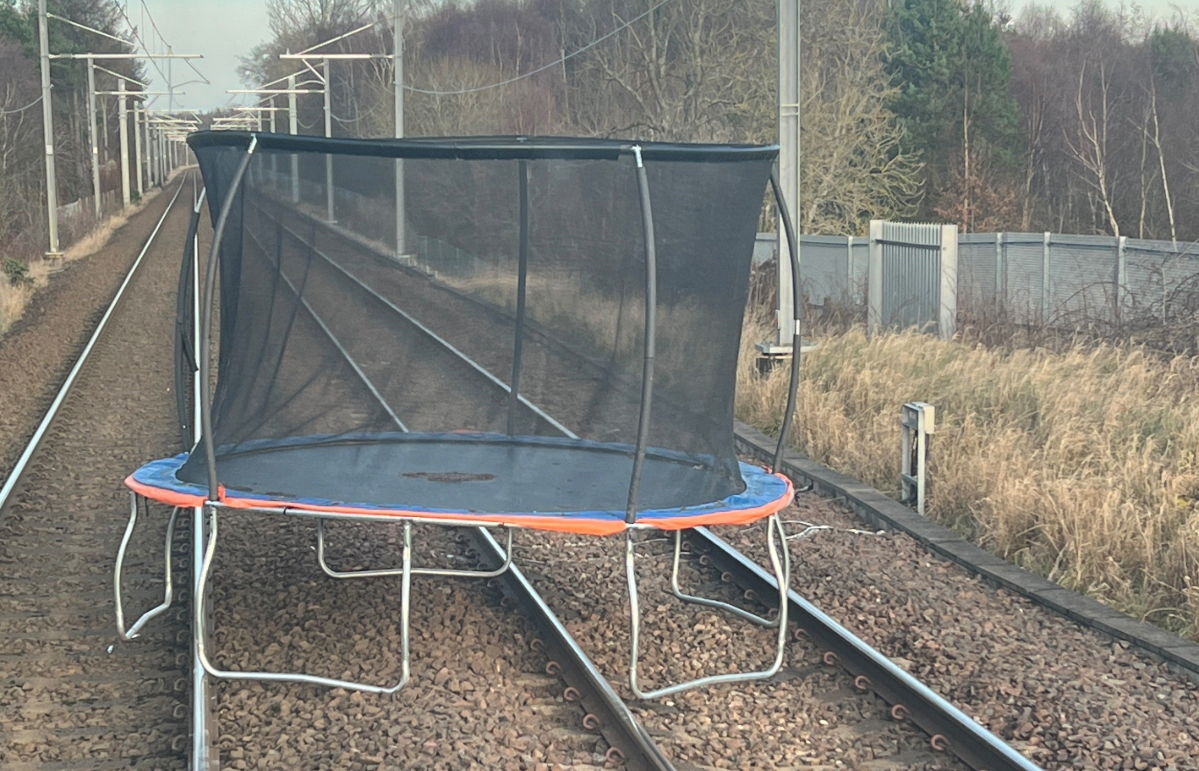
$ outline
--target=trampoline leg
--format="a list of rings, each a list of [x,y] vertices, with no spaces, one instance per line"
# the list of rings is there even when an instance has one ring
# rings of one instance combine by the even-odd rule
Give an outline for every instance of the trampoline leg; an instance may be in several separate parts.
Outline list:
[[[776,627],[779,623],[779,616],[769,619],[758,615],[722,601],[687,594],[681,591],[679,583],[679,573],[681,554],[682,531],[675,531],[675,541],[671,580],[671,590],[675,597],[683,601],[702,605],[726,611],[752,623],[771,628]],[[786,570],[789,580],[789,558],[786,558]]]
[[[493,570],[470,570],[423,568],[411,568],[410,575],[474,578],[491,578],[500,576],[510,568],[512,561],[513,528],[507,527],[507,540],[504,564]],[[318,561],[323,572],[328,576],[339,579],[381,577],[400,575],[404,572],[400,569],[380,569],[349,571],[339,571],[328,566],[325,556],[325,519],[318,519],[317,549]]]
[[[138,495],[131,492],[131,514],[118,551],[114,571],[114,587],[116,623],[119,637],[126,642],[135,638],[146,623],[169,608],[173,601],[171,549],[175,524],[180,508],[174,507],[167,524],[164,551],[164,566],[165,579],[164,598],[161,604],[146,612],[127,630],[125,629],[121,584],[124,557],[136,523],[138,507]]]
[[[774,676],[781,668],[785,654],[790,566],[790,559],[781,520],[777,514],[769,518],[767,531],[769,555],[779,588],[780,603],[777,621],[777,647],[774,662],[769,668],[761,671],[712,675],[653,690],[643,691],[638,684],[637,671],[640,649],[640,612],[635,570],[635,551],[632,531],[626,531],[626,567],[630,599],[631,631],[630,682],[633,693],[640,699],[653,699],[678,693],[690,689],[712,685],[767,679]]]
[[[194,605],[194,639],[197,657],[205,671],[214,678],[303,683],[383,694],[393,694],[405,686],[410,679],[410,662],[409,639],[411,579],[411,522],[404,522],[403,568],[398,572],[401,576],[401,677],[398,683],[389,687],[303,674],[254,671],[231,671],[218,669],[209,660],[206,648],[207,632],[203,610],[208,579],[218,537],[217,507],[209,505],[204,508],[210,523],[210,534],[201,566],[200,575]]]

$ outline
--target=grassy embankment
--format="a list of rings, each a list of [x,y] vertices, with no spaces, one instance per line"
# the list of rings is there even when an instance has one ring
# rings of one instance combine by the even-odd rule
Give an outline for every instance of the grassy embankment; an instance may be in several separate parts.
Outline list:
[[[1199,358],[1166,358],[1134,346],[1079,342],[1058,352],[1033,349],[1000,350],[908,332],[868,337],[860,327],[820,339],[818,349],[805,357],[794,446],[810,457],[897,497],[900,461],[900,408],[905,401],[924,400],[937,406],[937,432],[931,444],[931,502],[928,515],[1013,562],[1131,614],[1192,637],[1199,637]],[[770,432],[780,424],[786,376],[782,370],[763,380],[754,374],[752,341],[766,336],[760,329],[748,330],[739,375],[738,417]]]

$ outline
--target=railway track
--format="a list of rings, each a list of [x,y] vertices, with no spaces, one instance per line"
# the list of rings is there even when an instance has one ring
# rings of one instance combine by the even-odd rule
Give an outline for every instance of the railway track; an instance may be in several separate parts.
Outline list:
[[[429,272],[416,268],[397,270],[393,258],[334,226],[271,207],[270,203],[258,207],[258,214],[276,222],[284,236],[305,244],[326,275],[317,280],[310,271],[304,279],[341,282],[345,301],[370,302],[422,329],[421,318],[437,318],[437,333],[425,330],[430,344],[440,345],[443,355],[476,370],[474,381],[493,398],[505,398],[507,385],[493,373],[504,372],[499,353],[507,341],[490,340],[469,344],[501,310],[477,303],[446,285],[429,292]],[[853,688],[887,704],[893,720],[913,723],[925,732],[929,757],[900,748],[900,755],[907,753],[912,767],[937,767],[946,753],[976,769],[1036,769],[1031,763],[943,699],[791,591],[789,598],[792,613],[826,665],[838,665]],[[778,588],[759,565],[710,532],[700,529],[691,534],[692,556],[718,568],[725,582],[742,587],[751,598],[769,605]],[[596,559],[595,550],[574,550],[568,539],[550,537],[558,558],[545,563],[567,571],[572,563]],[[563,373],[588,368],[588,360],[544,334],[539,343],[553,352]],[[526,405],[531,419],[561,427],[569,417],[550,405]],[[557,595],[569,594],[571,588],[550,580],[543,583]],[[257,244],[264,259],[271,251],[264,243]],[[586,601],[573,610],[586,615]],[[635,732],[648,735],[647,729],[639,724]],[[436,302],[436,316],[432,305],[422,307],[422,302]],[[488,549],[483,543],[475,543],[479,552]],[[833,690],[847,691],[843,681]],[[789,678],[802,671],[792,667]],[[316,239],[317,228],[325,235]],[[488,352],[497,352],[489,362]]]
[[[165,213],[0,495],[0,721],[0,766],[17,771],[51,769],[316,767],[511,768],[620,766],[637,769],[674,768],[658,741],[677,749],[681,731],[669,726],[672,712],[711,717],[724,709],[719,700],[683,699],[664,705],[626,705],[606,653],[594,662],[584,653],[606,639],[580,635],[590,628],[579,608],[611,607],[612,596],[564,597],[570,586],[553,580],[553,565],[587,564],[585,552],[565,543],[557,557],[490,582],[430,582],[415,593],[413,682],[394,698],[301,686],[207,681],[189,649],[189,590],[177,591],[178,604],[133,643],[117,644],[112,628],[111,561],[124,524],[126,503],[115,481],[148,457],[171,454],[179,429],[169,375],[173,290],[179,284],[178,244],[186,238],[186,220],[176,202],[191,185],[182,179]],[[385,681],[395,674],[396,631],[386,622],[393,608],[388,582],[332,582],[310,556],[315,527],[292,519],[230,518],[221,526],[240,532],[219,560],[212,586],[211,645],[224,665],[323,669],[331,675]],[[898,704],[950,754],[982,769],[1035,768],[798,598],[790,601],[809,637],[850,673],[833,675],[816,700],[839,705],[818,713],[839,719],[856,712],[858,732],[870,730],[882,699]],[[341,282],[347,295],[411,315],[404,323],[423,324],[403,281],[429,281],[419,270],[406,273],[338,230],[310,222],[337,237],[322,280]],[[506,387],[482,349],[455,345],[455,337],[495,311],[455,295],[458,311],[423,337],[459,378],[473,378],[477,399],[504,399]],[[127,606],[147,608],[161,600],[162,566],[157,562],[166,516],[145,519],[132,539],[124,580]],[[741,584],[768,600],[771,583],[758,565],[702,530],[693,542],[730,582],[713,581],[712,571],[693,562],[687,575],[732,600],[731,584]],[[421,558],[444,567],[496,567],[504,561],[503,547],[485,530],[469,530],[464,543],[438,528],[420,528]],[[395,554],[397,531],[339,522],[328,534],[333,567],[378,567]],[[911,731],[891,725],[882,730],[905,768],[958,768],[946,755],[922,749]],[[348,368],[368,377],[388,360],[387,350],[345,352]],[[199,554],[204,534],[180,529],[173,545],[177,565]],[[561,427],[557,407],[524,401],[524,419]],[[809,667],[791,665],[779,678],[784,696],[789,682],[820,679]],[[312,308],[305,329],[315,346],[323,345],[320,317],[336,310]],[[759,756],[759,768],[794,755],[783,745]],[[548,339],[563,369],[587,366]],[[705,760],[678,761],[680,770],[722,764],[710,751]],[[735,740],[723,734],[728,758],[748,757]],[[874,693],[844,693],[852,678]],[[374,282],[372,265],[399,283]],[[518,543],[516,553],[536,557],[533,547]],[[669,670],[671,660],[646,658]],[[693,614],[683,625],[708,620]]]
[[[164,212],[34,434],[0,489],[0,767],[12,771],[59,769],[185,768],[187,729],[187,619],[179,612],[163,618],[138,646],[118,645],[112,622],[111,564],[128,506],[118,486],[128,468],[149,453],[172,448],[166,437],[173,420],[167,375],[161,367],[170,344],[169,307],[179,243],[186,221],[181,211],[192,185],[184,174],[176,184]],[[125,577],[130,601],[147,608],[161,597],[162,567],[151,560],[133,560]],[[162,530],[146,538],[161,544]]]

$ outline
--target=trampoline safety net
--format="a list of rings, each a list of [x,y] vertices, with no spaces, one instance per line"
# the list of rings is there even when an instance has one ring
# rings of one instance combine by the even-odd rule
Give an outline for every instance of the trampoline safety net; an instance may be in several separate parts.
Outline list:
[[[746,490],[733,445],[734,389],[752,250],[761,207],[776,152],[772,147],[672,145],[584,139],[336,140],[261,134],[234,197],[219,249],[219,344],[211,423],[220,482],[230,489],[297,498],[395,503],[475,511],[580,511],[624,508],[635,457],[644,374],[647,264],[638,165],[643,162],[651,206],[656,270],[656,348],[647,450],[638,510],[700,506]],[[188,139],[200,162],[214,222],[250,143],[250,134],[206,131]],[[205,452],[194,451],[178,473],[180,481],[207,483]]]

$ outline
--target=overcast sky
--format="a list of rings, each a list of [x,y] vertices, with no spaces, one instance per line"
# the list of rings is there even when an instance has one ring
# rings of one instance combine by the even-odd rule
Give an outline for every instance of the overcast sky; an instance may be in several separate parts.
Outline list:
[[[236,74],[238,59],[269,36],[264,0],[145,0],[163,37],[176,53],[199,53],[206,57],[193,63],[213,84],[190,83],[180,88],[187,93],[178,99],[177,106],[206,110],[225,105],[230,98],[225,89],[242,87]],[[1139,0],[1138,4],[1147,14],[1171,18],[1176,7],[1190,14],[1199,14],[1199,0]],[[1078,0],[1039,0],[1039,4],[1048,6],[1067,16]],[[172,75],[178,84],[196,78],[183,62],[175,62]],[[142,26],[141,3],[128,2],[129,14],[135,25]],[[1016,16],[1031,0],[1007,0]],[[157,86],[164,81],[151,69]],[[160,66],[167,72],[165,61]],[[238,103],[248,103],[244,98]]]

